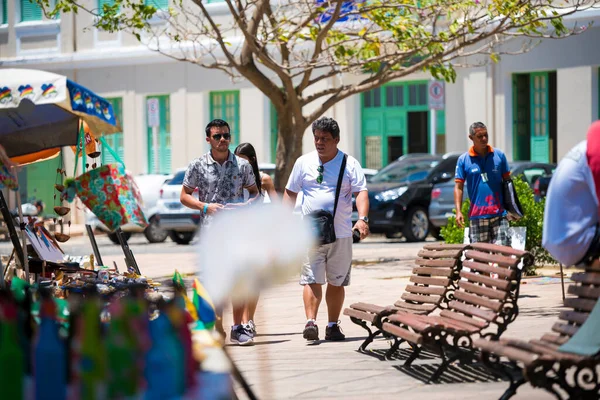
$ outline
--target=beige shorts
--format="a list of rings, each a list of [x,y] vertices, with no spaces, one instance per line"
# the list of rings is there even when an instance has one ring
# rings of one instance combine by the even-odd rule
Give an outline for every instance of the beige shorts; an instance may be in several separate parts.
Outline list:
[[[300,285],[313,284],[325,284],[326,282],[335,286],[348,286],[350,282],[352,255],[352,246],[353,242],[352,237],[347,238],[339,238],[333,243],[319,246],[311,250],[302,268],[300,280]]]

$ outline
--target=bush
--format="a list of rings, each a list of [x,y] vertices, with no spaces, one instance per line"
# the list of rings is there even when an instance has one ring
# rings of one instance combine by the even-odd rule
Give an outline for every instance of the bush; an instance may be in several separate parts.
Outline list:
[[[535,201],[534,194],[528,183],[516,176],[513,180],[517,195],[524,211],[524,217],[517,221],[510,221],[510,226],[519,227],[526,227],[526,250],[532,253],[535,258],[536,265],[541,265],[556,262],[542,246],[543,220],[545,201],[544,199],[538,202]],[[447,225],[441,229],[441,235],[447,243],[463,243],[464,233],[464,229],[459,227],[456,223],[456,219],[453,215],[449,220]],[[467,198],[463,203],[461,211],[464,217],[466,226],[468,226],[468,211],[470,206],[470,202]],[[535,266],[524,272],[528,275],[535,275]]]

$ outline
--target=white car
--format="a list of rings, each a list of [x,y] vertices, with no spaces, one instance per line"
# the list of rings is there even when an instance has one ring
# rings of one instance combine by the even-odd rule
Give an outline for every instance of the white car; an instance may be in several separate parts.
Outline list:
[[[157,201],[160,195],[160,189],[163,184],[171,179],[174,175],[160,174],[150,174],[146,175],[138,175],[133,177],[141,193],[143,202],[142,209],[149,223],[148,227],[144,228],[134,224],[127,224],[121,227],[124,233],[125,239],[128,240],[133,233],[143,233],[150,243],[157,243],[166,240],[168,233],[159,227],[156,218],[157,210]],[[87,207],[85,211],[86,224],[90,225],[94,228],[107,233],[111,241],[116,244],[119,244],[116,234],[112,233]]]

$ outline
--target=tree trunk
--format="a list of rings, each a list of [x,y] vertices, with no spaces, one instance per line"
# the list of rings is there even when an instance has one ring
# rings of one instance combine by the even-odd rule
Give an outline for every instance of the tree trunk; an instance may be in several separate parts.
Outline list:
[[[302,140],[304,132],[306,128],[303,124],[299,124],[289,116],[278,119],[278,131],[277,146],[276,165],[275,180],[274,184],[277,192],[283,193],[296,160],[302,155]]]

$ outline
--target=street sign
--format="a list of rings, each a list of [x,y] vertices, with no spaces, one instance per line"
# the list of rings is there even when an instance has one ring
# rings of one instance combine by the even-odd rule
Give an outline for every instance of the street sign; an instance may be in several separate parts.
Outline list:
[[[430,81],[428,85],[428,105],[430,109],[439,110],[443,110],[445,107],[445,91],[444,82],[435,80],[436,81]]]
[[[159,100],[156,98],[147,99],[147,117],[148,127],[160,127],[160,121]]]

